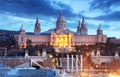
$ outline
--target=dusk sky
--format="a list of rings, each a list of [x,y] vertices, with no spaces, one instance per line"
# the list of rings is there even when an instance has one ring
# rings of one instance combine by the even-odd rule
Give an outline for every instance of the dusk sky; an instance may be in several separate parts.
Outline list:
[[[38,16],[41,26],[41,31],[43,32],[55,27],[56,25],[56,21],[59,15],[60,10],[62,10],[64,16],[67,22],[67,25],[68,29],[69,29],[76,32],[77,27],[78,25],[78,21],[82,19],[82,17],[85,17],[86,24],[88,28],[88,34],[92,35],[96,34],[96,30],[97,30],[99,24],[101,24],[101,28],[103,29],[104,33],[105,34],[109,37],[115,37],[120,38],[120,0],[0,0],[0,29],[13,30],[18,31],[20,28],[21,24],[23,24],[26,31],[27,32],[33,32],[36,19]]]

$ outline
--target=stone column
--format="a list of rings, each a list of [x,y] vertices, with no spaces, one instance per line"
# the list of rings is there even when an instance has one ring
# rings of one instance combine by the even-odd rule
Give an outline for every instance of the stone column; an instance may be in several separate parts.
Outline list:
[[[37,56],[40,56],[41,54],[39,50],[37,52]]]
[[[62,67],[62,59],[60,57],[60,67]]]
[[[32,67],[32,60],[30,60],[30,67]]]
[[[7,56],[7,48],[5,48],[4,55],[5,56]]]
[[[81,60],[80,65],[81,63],[80,67],[81,71],[82,71],[83,67],[82,55],[80,57],[80,62]]]
[[[25,51],[25,58],[29,58],[28,52],[30,51],[26,50]]]
[[[71,70],[73,71],[74,70],[73,59],[73,55],[71,55],[71,61],[72,59],[71,63],[72,61],[71,66]]]
[[[100,56],[100,50],[98,48],[97,51],[96,56]]]
[[[91,56],[95,56],[95,53],[93,49],[92,48]]]
[[[78,71],[78,55],[76,55],[76,71]]]
[[[115,59],[119,59],[118,51],[115,51]]]
[[[42,54],[43,57],[46,57],[47,56],[46,51],[47,50],[43,49]]]
[[[67,69],[69,72],[69,55],[67,55]]]

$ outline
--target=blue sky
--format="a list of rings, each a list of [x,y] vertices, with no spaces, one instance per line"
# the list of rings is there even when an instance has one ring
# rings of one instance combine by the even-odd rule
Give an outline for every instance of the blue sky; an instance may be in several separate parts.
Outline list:
[[[96,34],[96,31],[100,23],[105,35],[106,34],[109,37],[115,37],[120,38],[120,0],[0,0],[0,29],[13,30],[19,31],[21,24],[23,24],[26,31],[27,32],[33,32],[36,19],[38,17],[41,24],[41,28],[42,32],[45,31],[46,31],[52,28],[55,28],[56,24],[56,20],[59,15],[60,10],[62,10],[64,16],[67,22],[67,26],[70,30],[75,31],[76,31],[78,25],[78,21],[82,19],[82,17],[85,17],[86,24],[88,28],[88,34],[93,35],[91,34]]]

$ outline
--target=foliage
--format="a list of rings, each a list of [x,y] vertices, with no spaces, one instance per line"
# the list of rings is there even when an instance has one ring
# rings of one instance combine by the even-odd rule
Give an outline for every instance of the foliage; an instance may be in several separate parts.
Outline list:
[[[0,39],[0,47],[7,47],[5,48],[10,49],[12,47],[17,47],[18,45],[17,41],[16,40],[14,35],[9,35],[5,36],[1,38]]]
[[[87,45],[89,46],[83,45],[75,45],[76,52],[77,51],[79,51],[84,55],[87,53],[91,52],[93,49],[95,52],[96,54],[97,49],[99,49],[101,54],[101,55],[106,56],[114,56],[114,55],[116,51],[120,51],[120,44],[114,44],[109,42],[105,43],[98,42],[100,43],[96,43],[95,45]],[[119,52],[119,54],[120,54],[120,53]]]

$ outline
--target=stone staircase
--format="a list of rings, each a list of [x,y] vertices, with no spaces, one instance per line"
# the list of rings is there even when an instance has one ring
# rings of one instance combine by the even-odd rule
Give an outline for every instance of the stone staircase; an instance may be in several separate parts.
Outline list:
[[[0,64],[3,64],[5,68],[6,67],[14,67],[25,63],[31,61],[29,59],[21,58],[0,58]]]

